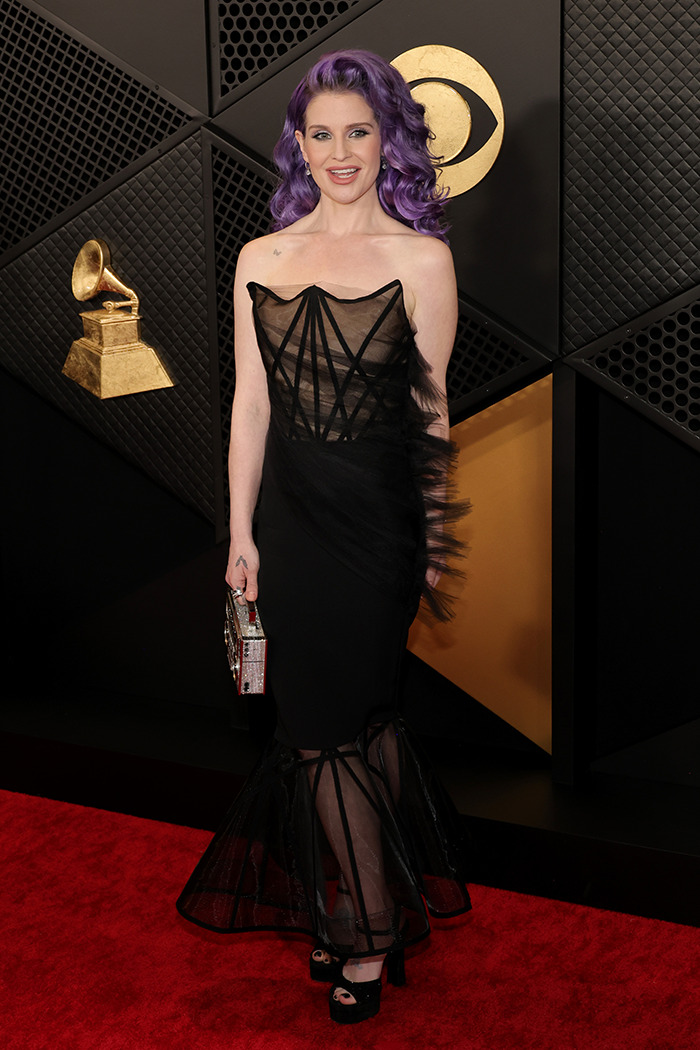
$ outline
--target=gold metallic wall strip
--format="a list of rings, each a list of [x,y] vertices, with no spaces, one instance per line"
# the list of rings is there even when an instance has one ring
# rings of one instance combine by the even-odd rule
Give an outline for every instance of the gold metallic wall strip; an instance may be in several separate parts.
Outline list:
[[[460,449],[455,478],[458,496],[471,498],[474,510],[458,524],[458,536],[470,546],[464,582],[445,581],[445,589],[456,594],[454,621],[430,627],[418,618],[412,628],[408,646],[412,652],[546,751],[551,751],[551,658],[552,654],[551,525],[552,380],[550,375],[453,427],[450,435]]]

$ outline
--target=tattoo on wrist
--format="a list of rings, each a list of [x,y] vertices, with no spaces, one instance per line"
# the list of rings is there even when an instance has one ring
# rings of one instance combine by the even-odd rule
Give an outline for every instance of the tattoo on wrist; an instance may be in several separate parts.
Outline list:
[[[247,563],[245,559],[242,555],[240,556],[239,556],[235,564],[235,567],[238,567],[239,564],[243,564],[244,567],[247,571],[248,567]]]

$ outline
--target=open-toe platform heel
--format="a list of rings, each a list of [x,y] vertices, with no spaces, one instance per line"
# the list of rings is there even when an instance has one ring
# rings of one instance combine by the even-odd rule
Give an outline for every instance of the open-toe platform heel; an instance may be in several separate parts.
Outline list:
[[[311,979],[318,982],[336,982],[342,974],[342,969],[350,954],[350,950],[344,953],[340,951],[336,954],[320,941],[317,942],[309,958],[309,967]],[[350,896],[349,890],[338,885],[337,894],[344,896]]]
[[[331,1019],[337,1023],[346,1024],[357,1023],[375,1016],[379,1012],[382,982],[381,977],[375,980],[364,982],[353,982],[342,976],[342,984],[335,984],[331,989],[329,1003]],[[356,1001],[351,1004],[344,1004],[333,997],[336,990],[343,991],[352,995]]]
[[[379,1014],[382,982],[381,978],[364,982],[354,982],[343,976],[341,967],[341,975],[331,989],[329,999],[330,1016],[333,1021],[343,1024],[359,1023]],[[404,950],[400,949],[389,954],[386,959],[387,981],[396,986],[405,985],[405,971]],[[334,997],[336,991],[345,992],[353,996],[356,1002],[345,1004]]]

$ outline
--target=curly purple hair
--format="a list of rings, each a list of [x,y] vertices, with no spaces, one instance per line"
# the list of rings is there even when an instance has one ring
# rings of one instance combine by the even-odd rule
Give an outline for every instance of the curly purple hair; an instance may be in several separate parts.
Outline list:
[[[270,201],[274,231],[280,230],[312,211],[319,200],[320,192],[315,183],[306,176],[304,162],[294,135],[296,129],[305,131],[307,107],[312,98],[322,92],[355,92],[363,98],[372,110],[379,124],[383,154],[387,162],[386,169],[380,171],[377,181],[378,195],[383,208],[391,216],[420,232],[446,240],[443,203],[447,190],[437,190],[433,157],[426,143],[434,137],[426,125],[424,107],[413,99],[406,82],[396,69],[380,56],[364,50],[340,50],[322,56],[296,88],[290,100],[282,133],[273,154],[281,180]]]

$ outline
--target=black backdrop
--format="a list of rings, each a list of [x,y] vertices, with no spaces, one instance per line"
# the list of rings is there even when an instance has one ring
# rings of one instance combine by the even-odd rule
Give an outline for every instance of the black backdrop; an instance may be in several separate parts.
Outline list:
[[[32,632],[32,588],[53,583],[66,630],[131,593],[135,608],[163,560],[154,552],[165,531],[168,567],[197,554],[225,535],[223,451],[232,390],[230,287],[238,248],[266,227],[270,153],[290,89],[315,56],[335,46],[365,46],[392,58],[411,47],[443,41],[476,57],[494,79],[505,103],[506,131],[502,152],[488,177],[449,206],[461,301],[460,328],[448,386],[456,420],[545,373],[555,372],[555,589],[555,774],[569,781],[594,758],[696,716],[700,678],[689,631],[700,565],[687,531],[698,486],[700,411],[700,256],[698,252],[698,4],[575,0],[523,6],[518,0],[437,1],[427,6],[420,0],[261,0],[209,3],[53,0],[50,4],[0,0],[3,155],[0,161],[0,289],[6,309],[0,348],[8,400],[25,425],[10,432],[6,488],[18,507],[3,524],[6,580],[16,612],[14,642],[22,653]],[[79,322],[68,279],[77,249],[90,236],[102,236],[112,248],[114,268],[142,297],[146,338],[162,353],[176,381],[175,388],[100,403],[59,374]],[[140,637],[121,637],[122,687],[173,695],[167,653],[146,673]],[[190,695],[196,703],[225,704],[223,680]],[[90,675],[111,658],[110,643],[94,636]],[[132,510],[115,519],[130,522],[111,543],[112,503]],[[52,442],[51,507],[45,501],[46,441]],[[195,608],[207,606],[206,586],[188,583]],[[18,380],[37,395],[12,393]]]

